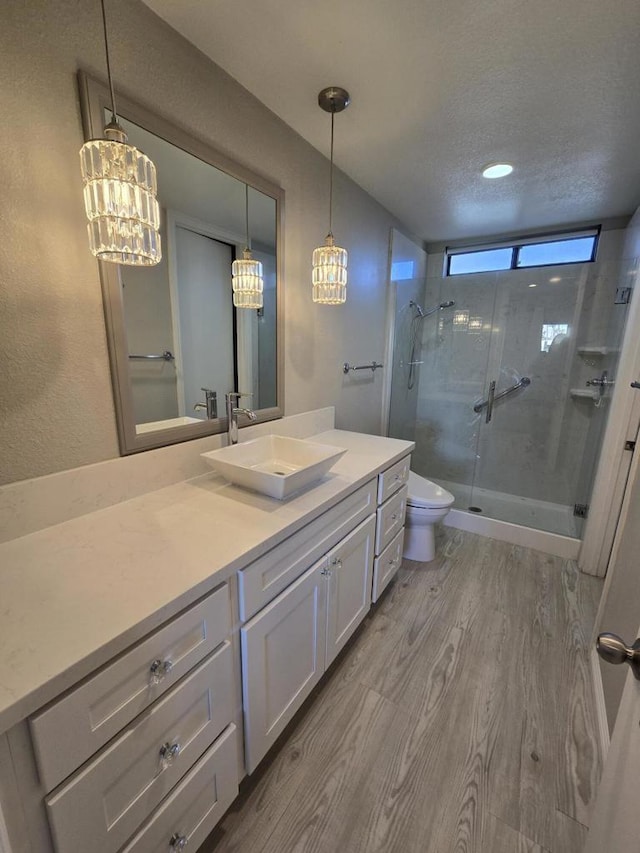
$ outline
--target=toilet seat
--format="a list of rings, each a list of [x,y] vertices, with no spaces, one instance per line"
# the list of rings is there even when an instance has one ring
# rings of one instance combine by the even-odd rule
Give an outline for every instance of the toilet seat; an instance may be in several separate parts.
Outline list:
[[[445,489],[438,485],[410,471],[409,475],[407,505],[418,508],[442,508],[449,507],[453,504],[455,499],[453,495]]]

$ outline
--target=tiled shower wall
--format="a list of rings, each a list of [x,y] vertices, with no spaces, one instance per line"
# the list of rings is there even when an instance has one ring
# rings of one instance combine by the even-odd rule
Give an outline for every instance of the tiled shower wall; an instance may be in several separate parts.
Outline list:
[[[627,307],[615,304],[616,289],[621,283],[621,258],[624,229],[602,231],[596,263],[508,271],[444,278],[444,254],[430,253],[425,300],[429,304],[452,299],[457,304],[424,321],[417,411],[415,469],[434,480],[466,485],[530,499],[566,505],[587,501],[611,394],[610,390],[598,406],[592,397],[571,395],[572,390],[586,391],[586,381],[608,369],[614,375]],[[475,414],[472,407],[487,394],[489,380],[496,379],[498,392],[523,376],[531,378],[531,386],[496,404],[491,424],[484,423],[484,413]],[[556,338],[548,353],[540,350],[543,325],[565,324],[569,333]],[[612,351],[604,355],[580,354],[579,347],[607,347]]]

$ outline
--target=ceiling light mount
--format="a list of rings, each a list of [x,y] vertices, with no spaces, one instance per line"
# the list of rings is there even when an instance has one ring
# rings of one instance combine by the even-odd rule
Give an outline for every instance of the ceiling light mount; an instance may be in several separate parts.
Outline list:
[[[334,86],[330,86],[320,91],[318,95],[318,104],[326,112],[335,114],[344,110],[350,105],[350,96],[348,91],[342,87]]]

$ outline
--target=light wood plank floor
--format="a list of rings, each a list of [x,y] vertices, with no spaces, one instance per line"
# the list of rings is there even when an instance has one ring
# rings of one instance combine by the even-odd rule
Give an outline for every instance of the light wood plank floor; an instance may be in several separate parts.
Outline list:
[[[579,574],[573,562],[444,527],[440,534],[437,559],[429,565],[405,561],[397,578],[258,771],[242,784],[241,795],[200,853],[441,853],[579,853],[585,840],[588,810],[600,775],[601,763],[592,704],[588,647],[602,581]]]

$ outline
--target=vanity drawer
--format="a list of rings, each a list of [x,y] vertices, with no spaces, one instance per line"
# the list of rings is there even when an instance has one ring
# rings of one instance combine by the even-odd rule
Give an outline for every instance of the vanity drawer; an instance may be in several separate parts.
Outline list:
[[[379,505],[384,503],[392,494],[400,489],[404,485],[408,483],[410,467],[410,456],[406,456],[385,471],[378,475],[378,488],[377,501]]]
[[[129,725],[124,732],[68,781],[45,799],[50,825],[58,853],[114,853],[123,845],[232,719],[234,715],[233,655],[231,645],[227,640],[220,649],[212,654],[168,693]],[[161,748],[178,745],[178,753],[163,760]]]
[[[29,720],[40,778],[46,791],[51,790],[214,649],[229,635],[231,619],[229,588],[226,584],[177,617],[68,694]],[[155,660],[161,666],[169,661],[172,667],[163,675],[161,668],[155,680],[150,670]]]
[[[404,525],[408,487],[404,486],[381,507],[378,508],[377,513],[376,545],[375,552],[379,556]]]
[[[383,551],[381,555],[374,560],[372,601],[376,602],[388,584],[397,572],[402,562],[402,557],[404,538],[404,527],[396,535]]]
[[[374,479],[293,535],[238,573],[239,579],[239,603],[241,621],[247,621],[273,599],[369,515],[375,511],[376,501],[376,480]]]
[[[230,806],[238,792],[238,780],[237,731],[235,725],[231,724],[199,760],[157,810],[147,823],[123,849],[122,853],[169,853],[180,848],[181,840],[186,839],[190,850],[196,851]]]

